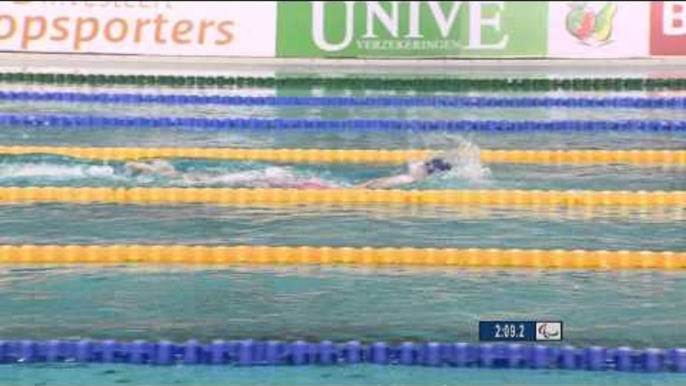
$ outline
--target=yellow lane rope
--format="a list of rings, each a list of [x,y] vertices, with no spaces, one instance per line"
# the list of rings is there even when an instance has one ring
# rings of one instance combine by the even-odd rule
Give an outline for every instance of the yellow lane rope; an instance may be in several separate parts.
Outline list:
[[[454,206],[471,205],[515,206],[520,205],[555,206],[606,206],[635,207],[686,206],[686,191],[603,191],[581,190],[557,191],[525,190],[389,190],[343,189],[306,190],[292,189],[243,189],[209,188],[64,188],[9,187],[0,189],[0,203],[50,202],[83,204],[92,203],[153,204],[175,204],[196,203],[230,205],[261,204],[337,204],[350,205],[373,204],[434,205]]]
[[[157,158],[190,158],[280,162],[341,163],[402,163],[413,160],[424,159],[436,152],[429,150],[312,149],[255,149],[233,148],[134,148],[100,147],[34,147],[6,146],[0,148],[0,154],[11,155],[46,154],[98,160],[135,160]],[[481,150],[481,161],[488,163],[566,163],[591,164],[622,163],[640,165],[686,165],[686,150]]]
[[[160,245],[152,246],[130,245],[86,246],[70,245],[66,246],[46,245],[0,245],[0,264],[164,264],[281,265],[304,264],[377,266],[408,265],[470,267],[598,269],[660,269],[667,270],[686,269],[686,252],[618,251],[490,249],[467,249],[399,248],[292,247],[252,246],[180,246]]]

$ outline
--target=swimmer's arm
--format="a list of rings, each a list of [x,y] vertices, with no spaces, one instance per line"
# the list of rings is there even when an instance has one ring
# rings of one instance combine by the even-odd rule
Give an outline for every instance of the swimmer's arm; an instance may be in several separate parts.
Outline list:
[[[368,189],[384,189],[391,188],[402,185],[409,184],[415,182],[415,178],[408,174],[400,175],[375,179],[366,182],[355,186],[355,188]]]
[[[159,174],[163,176],[172,178],[181,175],[169,162],[154,164],[150,164],[142,162],[127,162],[124,167],[127,171],[133,173],[155,173]]]
[[[240,172],[226,175],[216,175],[205,173],[188,173],[183,175],[183,181],[188,184],[200,184],[219,183],[233,185],[251,183],[259,184],[264,178],[260,179],[254,172]]]
[[[152,166],[144,163],[138,162],[129,162],[125,164],[125,168],[129,171],[136,172],[151,172],[154,170]]]

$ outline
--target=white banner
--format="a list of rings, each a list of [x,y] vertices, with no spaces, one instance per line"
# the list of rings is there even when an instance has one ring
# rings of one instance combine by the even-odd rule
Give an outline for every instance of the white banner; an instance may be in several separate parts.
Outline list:
[[[8,51],[86,53],[224,56],[259,57],[274,57],[276,42],[276,2],[76,2],[2,1],[0,5],[0,50]]]
[[[649,16],[650,3],[645,1],[627,2],[607,2],[592,1],[588,2],[549,2],[549,46],[548,57],[600,58],[619,58],[646,57],[649,53]]]

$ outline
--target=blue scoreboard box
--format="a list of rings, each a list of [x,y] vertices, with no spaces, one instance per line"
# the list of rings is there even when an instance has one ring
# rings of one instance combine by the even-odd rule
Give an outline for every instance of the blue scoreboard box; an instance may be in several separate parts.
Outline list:
[[[479,321],[479,341],[486,341],[529,342],[552,341],[563,341],[563,321]]]

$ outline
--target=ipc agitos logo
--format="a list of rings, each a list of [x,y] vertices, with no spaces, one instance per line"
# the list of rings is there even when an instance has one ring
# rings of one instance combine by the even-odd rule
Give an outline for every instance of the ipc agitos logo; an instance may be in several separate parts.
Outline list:
[[[558,341],[562,340],[562,322],[536,322],[536,341]]]
[[[578,39],[580,43],[593,46],[602,46],[610,43],[612,33],[614,17],[617,11],[617,6],[615,2],[608,2],[600,9],[585,2],[579,3],[575,2],[569,4],[570,9],[566,17],[566,28],[569,33]],[[599,2],[592,2],[596,4]]]

